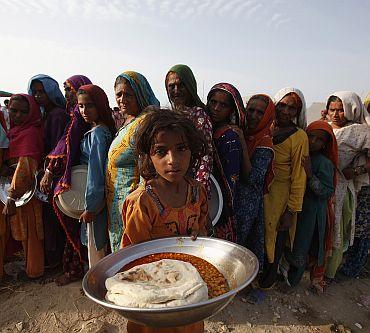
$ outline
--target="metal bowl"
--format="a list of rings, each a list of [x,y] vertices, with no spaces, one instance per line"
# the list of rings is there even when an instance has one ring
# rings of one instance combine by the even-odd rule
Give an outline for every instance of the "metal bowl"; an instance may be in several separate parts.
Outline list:
[[[258,261],[256,257],[250,250],[238,245],[221,239],[200,237],[196,241],[192,241],[190,237],[171,237],[158,239],[127,247],[102,259],[86,273],[82,283],[84,292],[90,299],[107,308],[113,309],[129,320],[151,327],[169,327],[185,325],[203,320],[214,315],[225,307],[235,296],[241,290],[253,281],[258,272]],[[191,254],[206,260],[215,266],[224,275],[228,282],[231,290],[223,295],[199,303],[177,307],[153,309],[122,307],[105,300],[106,289],[104,280],[115,275],[124,266],[134,260],[150,254],[163,252],[173,252]]]

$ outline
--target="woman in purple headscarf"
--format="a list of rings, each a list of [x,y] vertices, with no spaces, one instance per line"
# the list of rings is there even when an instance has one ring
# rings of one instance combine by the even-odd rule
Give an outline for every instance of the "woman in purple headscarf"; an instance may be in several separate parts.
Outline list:
[[[76,220],[65,215],[59,210],[55,203],[55,198],[61,193],[71,188],[71,174],[72,166],[79,164],[80,152],[80,143],[83,138],[85,133],[89,130],[89,126],[83,119],[78,110],[76,93],[82,85],[91,84],[91,81],[86,77],[82,75],[75,75],[66,80],[64,84],[65,94],[67,102],[67,110],[71,119],[65,130],[63,135],[53,150],[46,156],[47,164],[45,174],[40,184],[41,190],[50,195],[53,206],[53,210],[44,211],[44,218],[47,222],[50,232],[45,232],[45,244],[46,256],[49,264],[54,263],[58,264],[63,259],[63,275],[56,280],[56,284],[63,285],[83,277],[83,266],[82,262],[86,255],[86,250],[83,251],[80,240],[80,224]]]

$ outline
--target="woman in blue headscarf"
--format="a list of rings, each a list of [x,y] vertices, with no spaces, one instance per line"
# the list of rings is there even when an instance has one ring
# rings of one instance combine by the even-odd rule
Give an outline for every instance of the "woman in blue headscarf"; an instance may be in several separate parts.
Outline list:
[[[45,147],[45,152],[47,156],[58,142],[62,135],[69,119],[69,115],[66,111],[66,102],[64,96],[59,87],[58,82],[49,76],[42,74],[38,74],[31,78],[28,85],[28,94],[33,96],[40,107],[43,115],[44,123]]]
[[[145,77],[139,73],[132,71],[126,71],[116,78],[114,86],[116,102],[124,118],[124,122],[118,132],[109,149],[106,176],[106,192],[107,204],[109,215],[109,234],[112,252],[118,251],[120,244],[123,230],[122,219],[122,209],[123,203],[128,194],[135,190],[139,184],[139,177],[138,162],[133,151],[132,142],[135,133],[139,125],[145,116],[144,109],[151,105],[159,107],[159,103]]]
[[[28,84],[28,93],[33,96],[40,107],[43,118],[44,132],[44,139],[45,147],[43,159],[45,159],[54,149],[62,137],[67,124],[70,120],[70,116],[66,110],[66,101],[64,96],[59,87],[58,82],[49,76],[43,74],[39,74],[32,77]],[[45,236],[44,244],[45,248],[46,267],[54,267],[61,263],[65,240],[64,232],[59,223],[52,206],[52,191],[49,191],[49,202],[43,203],[43,217]],[[53,180],[57,180],[57,176],[52,168],[48,167],[45,172],[49,173]]]

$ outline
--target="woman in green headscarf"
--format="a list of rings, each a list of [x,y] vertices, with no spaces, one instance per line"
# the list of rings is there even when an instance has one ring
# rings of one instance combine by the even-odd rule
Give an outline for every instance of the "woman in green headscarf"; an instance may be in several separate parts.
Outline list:
[[[197,94],[197,82],[191,69],[187,65],[179,64],[172,67],[168,72],[166,76],[165,82],[167,94],[173,110],[181,112],[195,124],[196,128],[202,132],[207,143],[208,150],[207,155],[203,156],[202,161],[198,170],[193,170],[195,178],[205,186],[205,187],[210,198],[210,188],[209,177],[212,171],[213,160],[212,145],[212,127],[210,119],[208,115],[205,111],[205,106]]]

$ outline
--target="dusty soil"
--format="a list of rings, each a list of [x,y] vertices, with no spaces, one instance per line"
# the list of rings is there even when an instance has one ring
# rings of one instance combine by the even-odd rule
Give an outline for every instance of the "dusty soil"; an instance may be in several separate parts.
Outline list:
[[[308,282],[306,278],[300,286],[289,293],[282,293],[279,288],[266,292],[266,297],[264,301],[257,305],[249,303],[246,291],[239,294],[229,306],[220,313],[206,321],[206,332],[232,332],[236,333],[261,332],[336,332],[340,333],[357,332],[370,332],[370,278],[348,280],[343,282],[332,284],[324,295],[315,295],[308,292]],[[108,310],[93,302],[83,295],[80,281],[64,287],[58,287],[52,282],[42,285],[37,282],[18,282],[14,280],[0,284],[0,333],[27,332],[34,333],[38,332],[115,333],[125,332],[126,320],[115,312]]]

